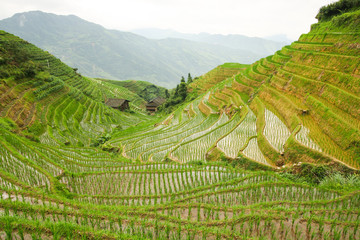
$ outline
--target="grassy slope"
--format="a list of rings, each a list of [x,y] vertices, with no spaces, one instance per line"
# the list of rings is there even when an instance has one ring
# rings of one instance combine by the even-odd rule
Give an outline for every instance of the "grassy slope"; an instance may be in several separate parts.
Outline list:
[[[0,35],[1,47],[1,83],[0,87],[1,95],[1,117],[13,120],[24,134],[47,143],[60,144],[87,145],[98,136],[111,131],[115,127],[119,126],[124,127],[130,126],[140,121],[142,117],[116,111],[104,105],[104,98],[128,98],[134,95],[131,91],[124,91],[104,85],[101,81],[83,77],[48,53],[12,35],[2,31]],[[139,101],[134,104],[135,109],[143,105],[145,101]]]
[[[221,65],[205,74],[196,79],[194,79],[193,83],[191,83],[189,87],[190,87],[191,91],[194,91],[198,93],[204,93],[210,88],[220,82],[225,80],[226,79],[235,75],[246,68],[248,65],[236,63],[226,63],[222,65]]]
[[[358,26],[359,11],[335,17],[331,21],[314,25],[310,33],[302,35],[299,40],[277,52],[272,56],[259,60],[250,66],[230,63],[220,66],[197,79],[190,86],[191,91],[198,93],[206,93],[192,103],[184,105],[183,112],[175,113],[172,118],[171,127],[166,128],[169,133],[163,136],[163,132],[149,131],[162,147],[158,148],[149,147],[157,144],[153,143],[139,151],[152,151],[164,157],[170,157],[174,146],[178,153],[184,147],[184,154],[189,154],[186,145],[183,141],[192,137],[190,129],[196,126],[197,117],[187,117],[188,109],[196,109],[207,117],[210,113],[216,114],[226,113],[230,119],[236,111],[241,111],[241,107],[248,104],[258,118],[257,125],[257,143],[259,148],[255,148],[250,151],[261,153],[265,156],[257,156],[266,160],[270,165],[277,166],[299,162],[326,163],[339,161],[348,166],[359,169],[360,165],[359,152],[360,129],[359,66],[359,50],[358,45],[359,39]],[[146,136],[138,138],[137,142],[144,144],[155,140]],[[275,115],[265,120],[264,114],[265,108]],[[239,153],[240,157],[249,152],[244,145]],[[205,142],[211,136],[216,136],[205,131],[207,137],[201,138]],[[176,141],[172,142],[164,136],[172,136]],[[210,152],[208,152],[198,160],[205,160]],[[128,149],[129,154],[136,150],[137,154],[139,149]],[[211,137],[211,142],[216,143],[218,139]],[[279,121],[283,123],[283,127],[278,126]],[[194,134],[195,138],[199,140],[199,135]],[[181,138],[182,134],[191,134]],[[115,142],[122,142],[121,138]],[[170,154],[164,154],[167,150]]]
[[[127,89],[134,93],[145,100],[145,101],[149,101],[159,96],[165,98],[165,88],[158,86],[155,85],[149,82],[144,81],[128,80],[123,81],[107,80],[102,80],[105,82],[109,83],[113,85],[122,87]]]

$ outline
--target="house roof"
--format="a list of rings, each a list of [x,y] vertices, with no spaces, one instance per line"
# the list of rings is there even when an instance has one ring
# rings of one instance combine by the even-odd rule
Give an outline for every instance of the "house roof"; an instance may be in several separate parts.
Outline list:
[[[167,100],[161,97],[158,97],[150,101],[145,105],[148,107],[155,107],[159,106],[165,102]]]
[[[107,105],[114,108],[119,107],[125,103],[125,102],[129,102],[129,100],[123,99],[118,99],[110,98],[104,103]]]

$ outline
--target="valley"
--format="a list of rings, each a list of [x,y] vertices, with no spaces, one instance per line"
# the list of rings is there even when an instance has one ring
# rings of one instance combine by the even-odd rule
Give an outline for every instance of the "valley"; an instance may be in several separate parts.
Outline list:
[[[187,83],[187,98],[173,106],[174,111],[167,115],[165,106],[153,115],[144,110],[146,103],[158,96],[166,98],[166,89],[150,83],[132,80],[121,82],[99,78],[85,77],[48,52],[8,32],[0,30],[0,239],[240,239],[360,239],[360,64],[360,10],[355,8],[312,25],[309,33],[305,33],[296,41],[271,55],[249,64],[225,63]],[[123,111],[109,107],[106,103],[106,99],[127,99],[131,108]],[[168,91],[175,97],[177,89]]]

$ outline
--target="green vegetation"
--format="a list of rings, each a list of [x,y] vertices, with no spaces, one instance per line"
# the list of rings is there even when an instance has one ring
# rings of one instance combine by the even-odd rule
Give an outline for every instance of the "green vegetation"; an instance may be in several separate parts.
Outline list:
[[[143,99],[148,102],[156,98],[157,97],[167,98],[166,93],[167,89],[155,85],[148,82],[142,81],[128,80],[124,81],[106,80],[102,80],[105,82],[111,83],[111,84],[123,87],[123,88],[127,89],[136,94]]]
[[[207,73],[199,77],[195,78],[191,84],[189,84],[189,86],[194,93],[203,93],[218,83],[222,82],[226,79],[235,75],[246,68],[249,65],[241,64],[230,63],[226,63],[222,65],[221,65]]]
[[[193,81],[191,76],[189,72],[187,82],[185,82],[185,78],[182,76],[180,83],[176,87],[171,93],[167,92],[169,91],[165,92],[166,102],[161,105],[158,110],[166,113],[170,113],[186,101],[190,101],[196,98],[196,94],[188,94],[188,85],[193,82]]]
[[[241,68],[245,68],[249,65],[237,63],[226,63],[222,65],[221,66],[221,67],[226,68],[232,68],[232,69],[236,68],[241,69]]]
[[[331,32],[341,32],[351,34],[355,34],[353,35],[358,36],[358,31],[360,24],[360,22],[358,21],[360,13],[360,10],[343,14],[336,16],[335,16],[329,20],[330,21],[314,24],[310,27],[314,33],[316,32],[325,34]],[[347,38],[346,34],[343,38]],[[353,48],[352,46],[350,49]]]
[[[353,11],[360,8],[360,2],[357,0],[342,0],[335,2],[321,8],[320,8],[319,12],[316,17],[320,22],[323,21],[327,21],[331,19],[331,18],[335,16],[340,15],[346,12]]]
[[[190,73],[188,73],[187,82],[187,84],[189,84],[193,82],[193,79]]]
[[[15,122],[11,119],[7,118],[0,118],[0,128],[4,129],[9,130],[15,129],[17,126]]]
[[[16,123],[23,135],[35,140],[54,145],[72,145],[85,146],[89,145],[92,139],[106,132],[110,132],[121,124],[124,127],[132,125],[146,117],[140,114],[144,107],[145,101],[126,89],[110,87],[99,80],[83,77],[51,55],[20,39],[5,32],[0,32],[1,50],[0,54],[5,63],[0,66],[0,73],[2,77],[0,88],[1,93],[0,110],[1,116],[11,120]],[[139,115],[132,115],[114,110],[103,104],[106,98],[129,98],[133,99],[132,106],[133,110],[139,111]]]
[[[0,239],[302,239],[359,239],[360,233],[360,93],[359,77],[360,51],[358,47],[359,34],[349,33],[346,25],[343,31],[323,33],[324,26],[345,15],[357,22],[358,11],[353,11],[333,18],[278,52],[251,65],[225,64],[198,78],[183,77],[175,91],[167,91],[170,100],[179,99],[168,114],[146,115],[142,109],[144,99],[139,96],[145,88],[148,94],[162,92],[161,88],[141,82],[118,82],[84,77],[48,53],[6,32],[0,32]],[[131,100],[131,111],[123,112],[104,105],[105,98],[126,98]]]

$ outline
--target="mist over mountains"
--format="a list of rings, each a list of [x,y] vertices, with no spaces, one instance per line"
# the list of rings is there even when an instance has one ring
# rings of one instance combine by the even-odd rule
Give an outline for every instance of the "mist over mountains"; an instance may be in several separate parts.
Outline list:
[[[157,39],[176,38],[199,42],[207,43],[225,47],[247,51],[250,51],[261,56],[261,57],[265,57],[272,54],[283,47],[283,46],[291,43],[292,41],[285,36],[287,35],[281,35],[269,36],[268,38],[250,37],[242,35],[236,34],[231,34],[227,35],[203,33],[195,34],[182,33],[172,30],[167,29],[145,28],[143,29],[137,29],[130,31],[136,34],[152,39]]]
[[[32,43],[53,54],[72,67],[77,68],[80,73],[91,77],[98,77],[117,80],[136,79],[148,81],[169,88],[174,87],[182,76],[190,72],[193,76],[200,75],[225,62],[251,63],[279,49],[285,44],[263,39],[255,39],[237,35],[231,35],[227,36],[219,35],[202,34],[191,36],[180,35],[175,38],[155,39],[150,39],[133,33],[107,29],[97,24],[91,23],[73,15],[63,16],[37,11],[16,14],[12,17],[0,21],[0,29],[16,35]]]

